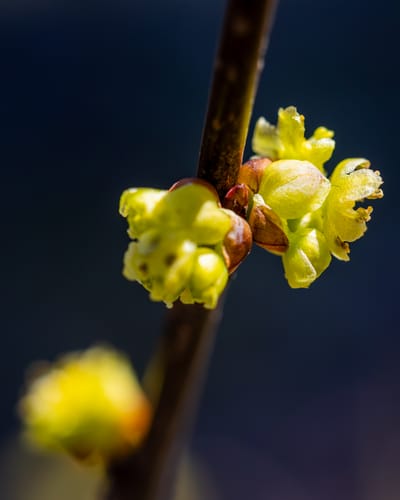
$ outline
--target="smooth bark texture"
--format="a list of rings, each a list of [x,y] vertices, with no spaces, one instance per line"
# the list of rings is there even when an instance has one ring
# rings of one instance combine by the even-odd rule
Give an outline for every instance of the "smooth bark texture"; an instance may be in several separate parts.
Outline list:
[[[212,183],[216,188],[221,198],[235,182],[242,162],[245,144],[259,76],[264,64],[264,55],[272,26],[277,0],[231,0],[228,5],[219,49],[217,54],[207,116],[203,132],[198,171],[198,176]]]

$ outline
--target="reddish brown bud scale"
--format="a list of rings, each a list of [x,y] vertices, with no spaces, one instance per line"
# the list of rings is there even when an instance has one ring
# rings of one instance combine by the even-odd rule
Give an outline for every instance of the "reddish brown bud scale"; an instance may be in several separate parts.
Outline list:
[[[231,210],[240,216],[246,218],[249,200],[249,189],[247,185],[243,184],[235,184],[227,193],[224,198],[223,203],[224,208]]]
[[[254,158],[249,160],[240,167],[237,183],[246,185],[250,188],[253,193],[257,193],[259,190],[260,183],[265,170],[272,161],[268,158]]]
[[[253,238],[252,237],[252,233],[249,225],[246,220],[230,210],[224,210],[230,216],[232,223],[232,227],[225,237],[222,248],[223,254],[228,270],[229,274],[233,273],[247,256],[251,250]]]
[[[287,237],[283,229],[282,224],[280,219],[270,207],[266,205],[254,205],[251,210],[248,219],[253,236],[254,242],[259,246],[275,254],[280,255],[284,254],[288,248],[289,242]]]

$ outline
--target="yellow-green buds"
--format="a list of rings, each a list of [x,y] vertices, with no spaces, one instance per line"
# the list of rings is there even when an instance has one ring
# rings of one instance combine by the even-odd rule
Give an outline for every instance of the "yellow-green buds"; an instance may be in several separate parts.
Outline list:
[[[299,114],[293,105],[284,109],[280,108],[278,114],[278,121],[277,126],[273,126],[263,118],[259,119],[256,125],[252,143],[253,149],[259,155],[270,158],[271,160],[286,159],[307,160],[323,172],[323,164],[329,160],[332,155],[336,142],[332,139],[334,132],[323,127],[318,127],[309,139],[305,139],[305,133],[304,116]]]
[[[110,349],[96,347],[84,352],[73,353],[65,356],[31,382],[25,395],[20,402],[20,412],[25,424],[27,436],[34,442],[43,448],[67,452],[76,458],[93,462],[104,462],[111,458],[125,454],[138,445],[146,434],[152,415],[152,409],[140,386],[129,362],[122,354]]]
[[[169,191],[157,190],[145,188],[131,189],[124,192],[121,198],[120,213],[127,218],[129,225],[128,235],[134,239],[125,255],[123,274],[127,279],[140,282],[149,292],[152,300],[165,302],[170,307],[179,297],[183,303],[201,303],[208,308],[214,308],[227,282],[228,276],[249,252],[251,245],[251,233],[246,222],[229,210],[221,208],[217,194],[211,185],[196,179],[185,179],[173,185]]]

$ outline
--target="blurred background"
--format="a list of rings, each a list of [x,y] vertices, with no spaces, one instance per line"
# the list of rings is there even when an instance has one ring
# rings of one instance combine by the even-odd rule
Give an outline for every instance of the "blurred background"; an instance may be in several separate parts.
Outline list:
[[[250,134],[260,114],[275,123],[278,107],[294,104],[305,116],[309,134],[319,124],[336,130],[337,147],[330,168],[345,157],[365,156],[383,173],[385,198],[377,203],[366,237],[352,245],[350,264],[336,261],[309,290],[290,290],[284,279],[280,259],[255,248],[231,284],[192,443],[192,454],[201,462],[219,499],[237,500],[397,500],[400,496],[400,380],[399,283],[398,162],[400,6],[395,2],[281,0],[255,107]],[[156,0],[150,3],[143,0],[2,0],[0,6],[0,142],[3,227],[1,270],[2,294],[0,371],[1,389],[0,441],[5,451],[20,428],[15,409],[29,363],[40,358],[52,360],[62,352],[81,349],[101,340],[129,353],[138,371],[142,372],[162,325],[165,306],[149,302],[145,290],[121,277],[122,256],[127,245],[126,224],[117,211],[120,192],[130,186],[168,187],[178,179],[195,173],[214,55],[225,3],[221,0]],[[10,469],[9,453],[3,451],[0,485]]]

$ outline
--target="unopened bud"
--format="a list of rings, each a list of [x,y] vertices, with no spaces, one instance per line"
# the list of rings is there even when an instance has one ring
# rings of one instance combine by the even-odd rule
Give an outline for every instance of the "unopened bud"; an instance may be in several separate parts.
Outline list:
[[[200,178],[196,177],[191,177],[189,178],[184,178],[177,181],[170,187],[168,191],[171,192],[183,186],[194,184],[194,185],[198,185],[202,186],[206,188],[211,192],[214,197],[216,202],[219,204],[219,197],[217,192],[215,188],[211,184],[204,180]]]
[[[252,244],[252,232],[249,225],[246,220],[241,217],[230,210],[224,210],[230,217],[232,226],[230,231],[228,232],[223,241],[222,250],[229,274],[233,273],[250,252]]]
[[[281,255],[287,250],[289,242],[283,227],[282,221],[274,211],[267,205],[263,201],[262,197],[259,195],[255,195],[253,199],[253,205],[249,215],[248,221],[253,235],[254,242],[259,246],[277,255]]]
[[[262,196],[266,204],[270,206],[282,219],[296,219],[301,217],[307,213],[314,211],[321,207],[329,192],[330,188],[330,183],[326,177],[313,165],[309,161],[289,160],[282,160],[271,163],[265,171],[260,185],[259,192]]]
[[[189,179],[183,184],[172,189],[168,193],[157,206],[154,213],[155,220],[161,230],[167,233],[175,232],[182,232],[186,238],[195,242],[200,246],[218,244],[223,238],[230,227],[230,220],[220,207],[220,203],[215,191],[209,184],[203,181],[199,182]]]
[[[250,188],[253,193],[257,193],[259,191],[259,187],[266,168],[271,164],[271,160],[268,158],[253,158],[245,163],[240,167],[237,182],[239,184],[245,184]]]
[[[223,204],[224,208],[228,209],[234,212],[238,215],[242,217],[246,217],[249,201],[249,187],[245,184],[235,184],[227,193],[224,198]]]
[[[329,265],[331,260],[330,252],[324,235],[316,229],[306,229],[298,234],[294,234],[290,241],[289,249],[282,257],[286,278],[291,288],[308,288],[314,280],[318,278]]]
[[[180,300],[184,303],[191,304],[196,302],[201,303],[207,308],[212,309],[216,307],[218,300],[228,281],[228,272],[224,261],[221,256],[217,254],[214,250],[206,248],[200,248],[195,252],[194,263],[190,280],[187,288],[181,295]]]

